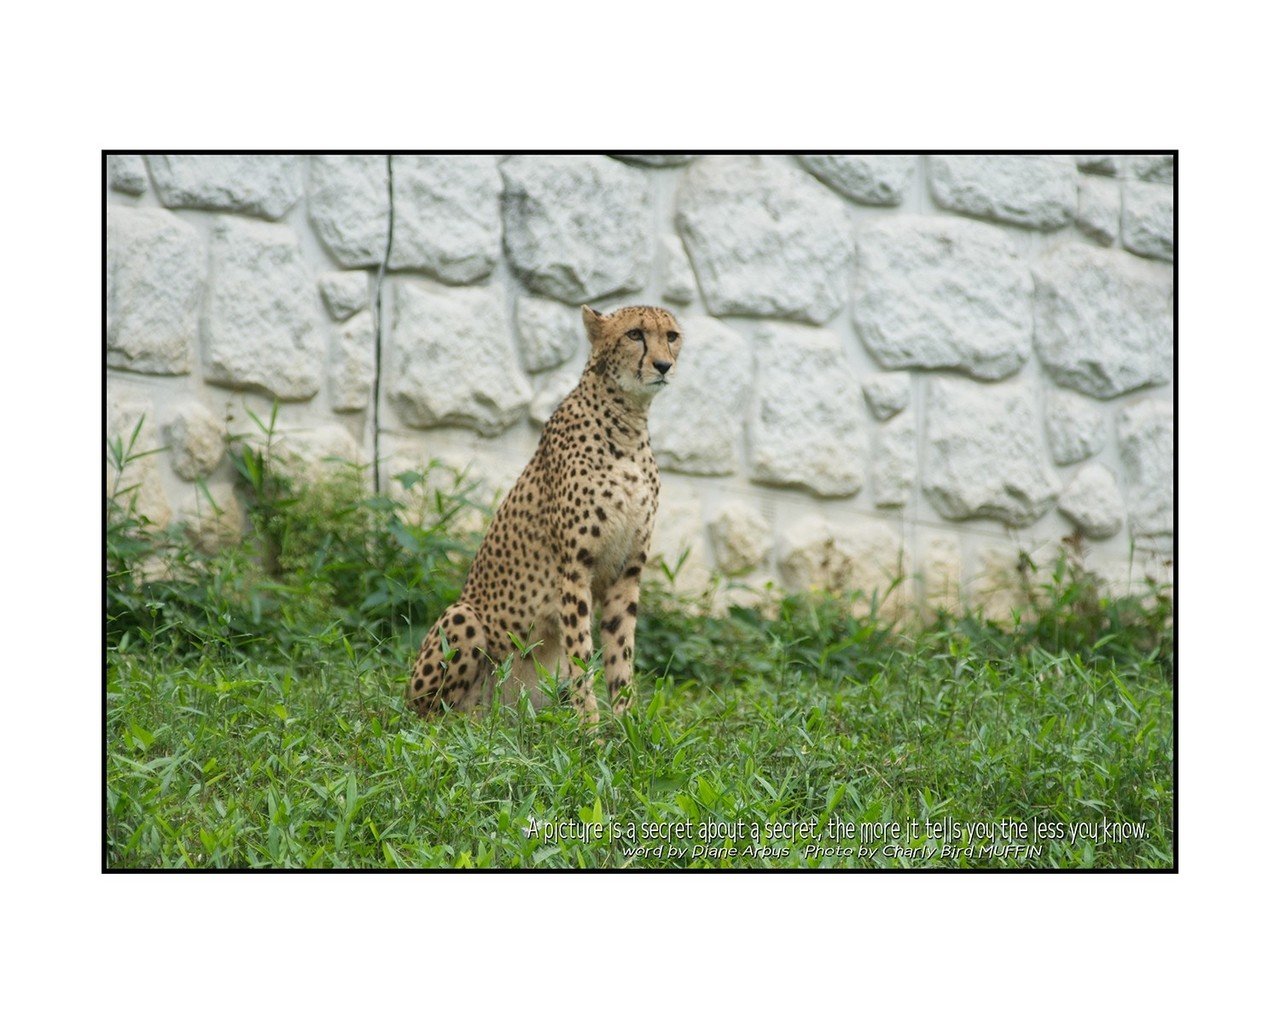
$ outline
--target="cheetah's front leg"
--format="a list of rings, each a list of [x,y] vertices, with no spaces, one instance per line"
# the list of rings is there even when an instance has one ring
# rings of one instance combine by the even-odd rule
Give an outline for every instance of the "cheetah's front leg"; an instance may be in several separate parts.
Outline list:
[[[633,657],[640,585],[640,574],[645,556],[641,554],[629,561],[622,574],[607,590],[604,597],[601,631],[605,662],[605,672],[614,713],[622,714],[630,707],[633,697]]]
[[[598,725],[599,715],[592,680],[592,674],[580,666],[588,664],[592,656],[591,613],[591,588],[586,573],[562,563],[561,572],[561,620],[564,652],[567,659],[571,683],[571,700],[585,722],[592,726]]]

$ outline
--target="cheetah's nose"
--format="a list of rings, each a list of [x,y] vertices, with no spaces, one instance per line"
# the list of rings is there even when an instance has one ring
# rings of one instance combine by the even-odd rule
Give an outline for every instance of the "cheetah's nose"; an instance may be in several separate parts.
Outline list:
[[[673,364],[668,361],[660,361],[656,360],[652,363],[659,373],[665,375]]]

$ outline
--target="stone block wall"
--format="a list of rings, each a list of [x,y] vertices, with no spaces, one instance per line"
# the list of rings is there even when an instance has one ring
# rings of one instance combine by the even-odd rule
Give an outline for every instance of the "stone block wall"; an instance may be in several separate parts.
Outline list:
[[[277,400],[284,445],[308,468],[330,457],[372,463],[377,402],[382,483],[434,459],[472,472],[493,494],[510,485],[534,448],[541,424],[576,381],[587,352],[577,305],[660,304],[679,315],[688,340],[672,386],[654,401],[650,434],[664,474],[656,548],[692,590],[717,573],[749,582],[878,590],[903,577],[890,601],[903,608],[968,600],[1001,610],[1021,557],[1048,564],[1065,536],[1083,540],[1087,561],[1118,588],[1170,572],[1173,525],[1173,159],[1171,155],[721,156],[620,154],[608,156],[107,156],[106,313],[108,434],[127,432],[145,414],[141,445],[167,451],[130,469],[143,509],[157,523],[186,518],[212,546],[240,527],[225,437],[250,433]]]

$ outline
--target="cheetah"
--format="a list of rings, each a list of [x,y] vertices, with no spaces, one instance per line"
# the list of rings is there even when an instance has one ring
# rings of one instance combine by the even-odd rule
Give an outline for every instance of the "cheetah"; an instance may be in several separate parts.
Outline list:
[[[647,422],[650,403],[669,383],[683,341],[681,329],[669,310],[646,306],[628,306],[606,315],[584,305],[581,312],[591,351],[579,383],[548,420],[534,455],[499,507],[474,560],[458,601],[447,609],[426,635],[408,683],[407,702],[423,717],[445,708],[468,710],[483,707],[494,697],[495,667],[515,652],[514,667],[503,687],[501,699],[509,704],[525,689],[536,707],[547,701],[538,684],[537,662],[557,677],[569,674],[569,697],[585,724],[594,727],[600,719],[591,674],[582,670],[593,653],[592,613],[600,611],[604,672],[614,713],[623,714],[631,704],[635,635],[641,572],[646,562],[659,495],[659,473],[650,447]]]

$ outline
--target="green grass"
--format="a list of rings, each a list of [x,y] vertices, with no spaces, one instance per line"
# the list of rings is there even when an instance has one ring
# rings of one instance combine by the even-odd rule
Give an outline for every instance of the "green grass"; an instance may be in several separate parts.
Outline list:
[[[241,548],[200,556],[178,531],[156,532],[136,516],[124,490],[109,501],[105,848],[107,867],[416,867],[660,868],[681,867],[1172,867],[1172,660],[1167,599],[1112,601],[1066,556],[1048,586],[1029,588],[1026,611],[1010,626],[962,615],[900,632],[849,614],[847,597],[781,598],[768,616],[742,607],[715,618],[653,586],[643,602],[637,642],[638,702],[632,714],[586,735],[568,705],[496,707],[485,715],[419,720],[402,703],[405,676],[423,627],[456,595],[475,538],[455,528],[469,497],[416,489],[405,499],[367,496],[351,479],[308,489],[281,482],[247,447],[238,453],[253,530]],[[1115,835],[1116,822],[1139,827],[1140,835]],[[119,445],[119,464],[137,457]]]

